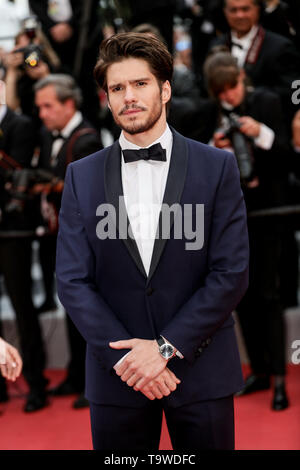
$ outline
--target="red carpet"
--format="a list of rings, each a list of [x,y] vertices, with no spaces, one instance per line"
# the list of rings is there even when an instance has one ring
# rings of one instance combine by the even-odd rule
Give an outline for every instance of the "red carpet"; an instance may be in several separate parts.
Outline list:
[[[7,404],[0,404],[0,450],[88,450],[92,448],[90,433],[88,409],[78,410],[73,410],[71,406],[74,397],[60,398],[51,398],[50,406],[36,413],[26,414],[22,410],[26,388],[23,380],[19,379],[17,383],[10,385],[9,391],[11,398]],[[275,412],[270,409],[271,391],[261,392],[248,396],[236,398],[235,403],[236,425],[236,448],[246,450],[296,450],[300,448],[300,366],[292,366],[288,366],[287,389],[291,405],[288,409],[280,412]],[[46,375],[51,381],[51,386],[57,384],[64,376],[64,371],[55,371],[49,370]],[[172,449],[167,431],[164,424],[162,435],[160,449],[167,450]]]

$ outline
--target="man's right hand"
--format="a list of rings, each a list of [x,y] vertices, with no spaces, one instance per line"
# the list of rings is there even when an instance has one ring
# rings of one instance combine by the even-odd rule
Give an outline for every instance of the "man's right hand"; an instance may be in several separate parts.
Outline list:
[[[214,133],[213,138],[213,145],[218,148],[223,149],[230,148],[232,145],[230,140],[227,137],[226,138],[224,133],[219,131],[219,132]]]
[[[169,368],[165,368],[156,378],[148,382],[146,386],[140,390],[148,399],[152,400],[156,399],[160,399],[171,394],[172,392],[176,390],[178,384],[182,383]]]

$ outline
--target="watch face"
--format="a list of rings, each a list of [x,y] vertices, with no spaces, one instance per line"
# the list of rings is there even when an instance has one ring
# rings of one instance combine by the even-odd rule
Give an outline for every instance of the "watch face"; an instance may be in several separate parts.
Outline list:
[[[172,356],[174,352],[174,348],[169,344],[165,344],[161,346],[160,350],[161,354],[164,358],[168,359]]]

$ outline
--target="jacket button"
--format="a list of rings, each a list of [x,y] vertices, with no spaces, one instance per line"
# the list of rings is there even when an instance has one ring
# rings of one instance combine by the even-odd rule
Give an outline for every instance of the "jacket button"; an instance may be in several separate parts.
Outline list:
[[[151,296],[152,295],[154,291],[153,287],[148,287],[147,291],[146,292],[148,296]]]

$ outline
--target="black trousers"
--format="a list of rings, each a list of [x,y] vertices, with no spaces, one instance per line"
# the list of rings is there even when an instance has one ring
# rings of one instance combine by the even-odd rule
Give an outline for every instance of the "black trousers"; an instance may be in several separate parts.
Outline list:
[[[46,380],[43,375],[43,370],[45,366],[45,355],[41,331],[37,315],[32,301],[31,284],[31,258],[32,254],[31,243],[31,239],[27,238],[23,239],[0,239],[0,272],[3,274],[7,291],[11,301],[16,315],[16,319],[20,340],[23,363],[23,373],[32,391],[40,391],[45,388]]]
[[[67,327],[68,341],[70,349],[70,360],[67,369],[67,379],[78,392],[79,393],[84,392],[85,380],[85,366],[86,342],[80,334],[69,316],[67,314]],[[54,275],[55,271],[56,251],[56,239],[55,235],[39,239],[39,256],[43,275],[43,279],[45,290],[46,300],[51,300],[54,294],[54,284],[55,280]]]
[[[285,375],[285,329],[280,291],[280,268],[283,234],[273,225],[269,225],[265,222],[261,224],[249,222],[250,259],[249,270],[249,289],[237,308],[245,343],[254,374]]]
[[[130,408],[115,406],[109,406],[90,403],[91,424],[94,450],[114,450],[157,451],[159,446],[161,432],[162,414],[164,410],[173,449],[178,451],[215,449],[234,450],[234,417],[233,396],[215,400],[205,401],[190,404],[175,408],[168,407],[165,399],[150,401],[145,407],[137,408]]]

